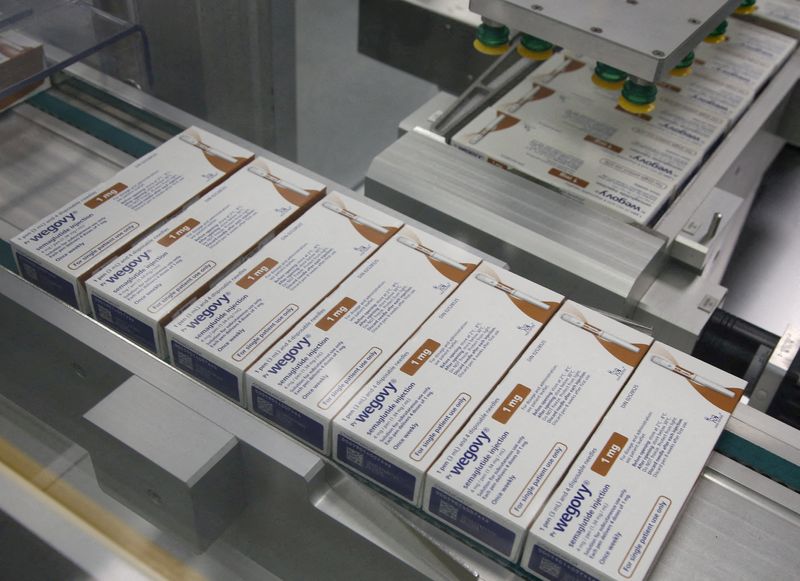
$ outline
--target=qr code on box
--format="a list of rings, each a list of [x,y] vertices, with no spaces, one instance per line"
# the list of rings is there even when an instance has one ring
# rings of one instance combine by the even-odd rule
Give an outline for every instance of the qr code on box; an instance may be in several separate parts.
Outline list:
[[[539,567],[542,573],[549,575],[555,578],[559,578],[561,575],[561,567],[556,563],[544,557],[540,561]]]
[[[364,463],[364,457],[363,453],[358,451],[351,448],[346,449],[346,460],[351,463],[361,467],[363,467]]]
[[[38,272],[31,265],[27,264],[23,264],[23,268],[25,277],[29,280],[35,282],[39,282]]]
[[[96,309],[98,319],[107,320],[105,321],[113,322],[114,319],[111,310],[104,306],[98,305]]]
[[[178,365],[184,369],[191,371],[194,371],[193,358],[188,354],[184,352],[177,352],[177,361]]]
[[[445,501],[440,502],[439,511],[442,516],[449,519],[456,521],[458,518],[459,511],[458,507],[452,504]]]

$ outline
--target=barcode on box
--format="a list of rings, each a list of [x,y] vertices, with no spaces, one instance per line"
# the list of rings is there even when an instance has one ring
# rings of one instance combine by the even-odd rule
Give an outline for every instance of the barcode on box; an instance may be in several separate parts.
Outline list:
[[[348,461],[359,466],[363,467],[364,463],[364,454],[351,448],[347,448],[346,455]]]
[[[442,501],[439,507],[439,511],[442,516],[451,519],[456,522],[458,518],[458,508],[454,505],[448,502]]]
[[[183,351],[179,351],[177,355],[177,363],[185,369],[190,371],[194,371],[193,358],[187,353]]]

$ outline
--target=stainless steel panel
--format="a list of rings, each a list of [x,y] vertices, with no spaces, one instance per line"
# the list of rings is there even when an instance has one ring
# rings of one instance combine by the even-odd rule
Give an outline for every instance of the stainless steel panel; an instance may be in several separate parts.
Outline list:
[[[102,445],[89,448],[98,482],[105,492],[165,530],[175,532],[201,550],[206,548],[230,526],[245,506],[244,474],[238,442],[231,434],[137,377],[133,375],[83,416],[98,429]]]
[[[701,271],[707,263],[717,251],[726,234],[725,230],[742,208],[742,198],[719,188],[714,188],[711,193],[687,222],[672,243],[670,251],[673,257]]]
[[[195,484],[225,455],[238,444],[232,435],[175,400],[167,397],[151,385],[134,376],[127,380],[84,415],[87,420],[119,440],[136,452],[168,471],[170,475],[191,487]]]
[[[358,51],[363,54],[430,82],[449,92],[460,93],[493,62],[493,57],[478,53],[472,46],[476,28],[480,23],[480,17],[468,9],[468,0],[359,0]]]
[[[788,323],[800,326],[800,270],[797,265],[800,254],[800,237],[797,232],[800,221],[800,198],[797,194],[800,181],[800,149],[787,147],[778,158],[765,179],[735,251],[735,256],[722,282],[731,289],[724,308],[736,315],[777,335],[782,335]]]
[[[589,305],[620,314],[630,313],[649,287],[665,253],[665,241],[656,234],[627,225],[552,192],[530,181],[470,157],[463,152],[412,132],[403,136],[374,160],[367,177],[366,188],[367,196],[438,227],[452,235],[507,261],[515,271]]]
[[[651,575],[652,580],[682,579],[735,580],[769,579],[775,581],[796,579],[800,560],[797,549],[800,544],[800,496],[766,478],[714,452]]]
[[[659,273],[656,279],[641,299],[632,318],[638,322],[653,327],[655,338],[678,349],[691,352],[700,334],[714,311],[722,302],[727,290],[718,284],[706,273],[698,277],[697,271],[676,261],[669,261]]]

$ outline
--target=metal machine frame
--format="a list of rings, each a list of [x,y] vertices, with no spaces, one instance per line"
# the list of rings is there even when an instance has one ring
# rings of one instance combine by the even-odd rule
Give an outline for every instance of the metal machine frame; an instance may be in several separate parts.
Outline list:
[[[586,304],[622,315],[653,328],[657,337],[679,348],[691,350],[714,309],[721,304],[727,290],[719,285],[764,173],[786,142],[799,143],[800,135],[792,113],[800,101],[800,52],[795,51],[652,228],[642,228],[606,218],[598,211],[555,195],[544,187],[475,159],[447,143],[454,133],[535,67],[511,50],[468,87],[458,99],[440,93],[400,124],[402,136],[374,159],[367,176],[365,195],[458,235],[508,261],[512,268]],[[723,226],[713,227],[715,213],[723,214]],[[695,234],[686,233],[691,222]]]
[[[369,560],[373,569],[437,579],[514,579],[522,572],[457,539],[427,518],[370,487],[341,468],[208,389],[87,316],[51,297],[5,268],[0,268],[0,294],[31,314],[41,329],[58,329],[94,367],[118,367],[155,387],[162,397],[178,401],[237,440],[247,493],[246,508],[227,526],[223,545],[211,545],[218,556],[225,546],[262,576],[269,572],[286,576],[315,570],[317,574],[348,579],[363,573],[358,559]],[[800,536],[800,495],[715,452],[651,579],[693,575],[719,579],[758,574],[777,576],[794,565],[792,548]],[[274,160],[278,157],[82,65],[69,71],[95,96],[75,103],[119,126],[120,132],[133,131],[138,119],[152,118],[179,128],[194,125],[205,127]],[[800,466],[800,442],[795,434],[765,415],[739,408],[729,425],[728,432],[751,443],[764,453]],[[61,122],[26,106],[20,110],[32,123],[45,124],[69,147],[108,148],[107,157],[122,165],[132,158]],[[650,244],[650,254],[639,259],[642,269],[666,251],[664,237],[633,229],[618,235]],[[312,530],[325,530],[329,535],[317,541],[312,554],[282,546],[283,538],[302,539]],[[561,252],[558,269],[579,262],[579,249],[563,243],[552,250]],[[592,215],[580,227],[610,237],[613,223]],[[68,528],[41,532],[59,549],[69,553]],[[72,355],[52,350],[48,365],[70,368]],[[403,139],[424,149],[443,145],[411,132]],[[508,226],[508,220],[491,224],[475,215],[476,226],[487,228],[487,237]],[[615,289],[622,304],[637,284],[632,272],[625,287]],[[89,446],[102,446],[102,440],[90,442],[80,431],[64,434]],[[161,523],[171,507],[160,505],[147,517]],[[605,266],[598,257],[581,269],[595,268],[597,284]],[[561,220],[576,215],[573,208],[556,204]],[[17,230],[5,221],[0,236],[6,239]],[[122,114],[98,98],[109,95]],[[319,176],[329,187],[357,195]],[[283,561],[307,556],[302,566]],[[34,515],[16,511],[23,524]],[[716,535],[706,534],[709,521],[717,527]],[[766,93],[780,102],[778,88]],[[480,209],[480,203],[473,201],[462,207]],[[744,523],[758,531],[758,543]],[[468,242],[473,239],[459,231],[456,236]],[[332,572],[331,562],[343,568]],[[742,548],[731,553],[730,546]]]
[[[567,48],[576,53],[590,55],[601,61],[647,81],[657,81],[666,75],[740,4],[742,0],[673,0],[666,2],[655,0],[642,0],[623,2],[615,0],[593,0],[590,4],[582,0],[540,0],[536,3],[520,0],[469,0],[470,10],[490,20]]]

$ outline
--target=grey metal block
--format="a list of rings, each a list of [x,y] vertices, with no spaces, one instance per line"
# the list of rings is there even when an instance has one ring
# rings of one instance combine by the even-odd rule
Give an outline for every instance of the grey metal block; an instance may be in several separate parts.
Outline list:
[[[244,476],[238,440],[228,432],[134,375],[84,415],[86,419],[109,436],[93,449],[89,450],[101,488],[148,520],[191,541],[200,549],[206,547],[225,530],[245,506]]]
[[[638,77],[651,81],[662,78],[692,50],[724,19],[739,5],[740,0],[639,0],[633,3],[616,0],[539,0],[536,4],[525,0],[470,0],[470,9],[490,19],[515,29],[541,38],[578,53],[589,55]]]

